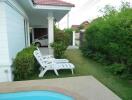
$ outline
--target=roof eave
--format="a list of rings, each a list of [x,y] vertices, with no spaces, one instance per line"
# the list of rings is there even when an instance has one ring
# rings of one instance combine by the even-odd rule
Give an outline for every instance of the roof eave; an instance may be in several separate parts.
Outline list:
[[[45,4],[34,4],[34,5],[47,6],[57,6],[70,7],[75,7],[75,5],[57,5],[47,4],[43,5]]]
[[[34,5],[34,8],[37,9],[41,9],[54,10],[69,10],[67,11],[71,10],[72,7],[70,6],[59,6],[47,5]]]
[[[32,0],[33,5],[44,6],[57,6],[70,7],[75,7],[75,5],[70,3],[66,5],[64,4],[65,5],[62,4],[58,5],[60,4],[56,5],[58,4],[53,5],[55,4],[38,4],[33,1],[35,0]]]

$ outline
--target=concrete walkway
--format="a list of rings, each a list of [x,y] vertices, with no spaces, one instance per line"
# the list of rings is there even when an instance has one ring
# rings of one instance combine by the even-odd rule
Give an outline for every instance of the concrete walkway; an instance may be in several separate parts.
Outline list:
[[[42,54],[45,55],[53,55],[53,50],[48,48],[49,47],[41,47],[39,48]]]
[[[53,55],[53,50],[48,48],[49,47],[39,47],[40,50],[43,55]],[[77,46],[68,46],[67,50],[68,49],[79,49],[79,47]]]
[[[68,46],[67,50],[68,49],[79,49],[79,47],[77,46]]]
[[[119,97],[106,87],[103,85],[92,76],[82,76],[80,77],[74,77],[66,78],[50,79],[40,80],[24,81],[18,82],[4,83],[0,83],[0,93],[13,92],[29,90],[50,90],[60,92],[70,96],[72,96],[76,99],[74,100],[122,100]]]

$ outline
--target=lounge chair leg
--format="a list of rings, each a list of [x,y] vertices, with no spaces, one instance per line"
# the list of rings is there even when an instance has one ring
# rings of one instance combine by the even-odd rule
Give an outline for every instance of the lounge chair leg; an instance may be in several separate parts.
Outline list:
[[[72,69],[71,68],[72,74],[73,75],[74,74],[74,70]]]
[[[54,70],[55,74],[58,76],[59,76],[58,72],[55,68]]]
[[[43,77],[44,75],[47,71],[46,69],[44,70],[42,70],[39,75],[39,77]]]

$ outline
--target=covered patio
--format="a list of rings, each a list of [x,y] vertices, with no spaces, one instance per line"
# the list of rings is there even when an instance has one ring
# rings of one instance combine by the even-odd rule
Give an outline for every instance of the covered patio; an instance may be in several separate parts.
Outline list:
[[[34,41],[34,29],[37,28],[43,28],[47,29],[47,33],[43,33],[44,35],[47,34],[48,36],[48,49],[46,49],[50,55],[51,53],[52,55],[53,51],[50,46],[50,44],[54,42],[54,27],[55,23],[60,21],[71,9],[71,8],[75,6],[74,5],[63,1],[57,0],[18,0],[18,3],[23,7],[26,12],[28,16],[29,20],[30,33],[28,33],[28,39],[31,38],[32,38],[32,41]]]

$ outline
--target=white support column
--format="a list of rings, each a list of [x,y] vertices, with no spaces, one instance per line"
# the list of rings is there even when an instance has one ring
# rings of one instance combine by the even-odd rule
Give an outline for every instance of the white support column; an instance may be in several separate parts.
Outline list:
[[[75,31],[73,31],[73,44],[71,45],[75,46]]]
[[[29,26],[29,21],[26,19],[24,19],[24,26],[25,38],[25,47],[29,47],[30,45],[30,32],[29,29],[30,31]]]
[[[34,28],[32,28],[32,43],[34,40]]]
[[[50,44],[54,42],[54,20],[53,13],[49,12],[51,13],[48,13],[48,40],[49,46],[50,48]]]
[[[54,19],[53,14],[54,13],[50,12],[48,14],[48,44],[49,50],[49,54],[53,54],[53,50],[50,45],[52,45],[50,44],[54,42]]]

